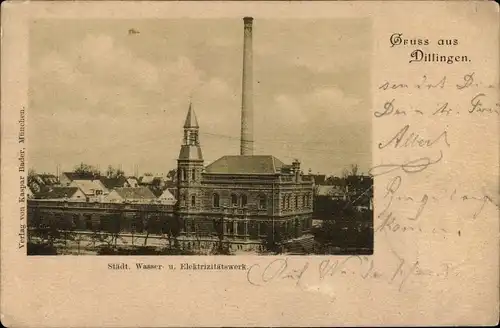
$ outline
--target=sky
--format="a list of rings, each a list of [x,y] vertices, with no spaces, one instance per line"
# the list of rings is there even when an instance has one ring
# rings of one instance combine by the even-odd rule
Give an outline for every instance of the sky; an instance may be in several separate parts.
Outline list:
[[[55,172],[58,164],[64,172],[83,162],[105,170],[108,165],[120,166],[130,175],[138,165],[139,172],[165,173],[175,167],[181,144],[184,120],[191,101],[200,125],[200,140],[206,165],[223,156],[239,154],[243,41],[243,22],[241,18],[230,19],[64,20],[39,20],[31,22],[30,37],[30,66],[28,130],[28,166],[39,172]],[[366,172],[371,165],[370,66],[371,40],[370,21],[366,19],[292,20],[266,20],[255,17],[253,29],[254,73],[254,154],[273,155],[289,164],[297,157],[304,172],[338,175],[352,164],[358,164],[360,172]]]

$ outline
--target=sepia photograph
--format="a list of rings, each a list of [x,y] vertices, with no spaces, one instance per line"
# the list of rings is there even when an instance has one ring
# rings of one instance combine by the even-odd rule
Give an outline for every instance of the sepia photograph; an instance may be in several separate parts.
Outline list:
[[[370,18],[306,19],[273,19],[248,17],[219,19],[37,19],[30,23],[29,46],[29,117],[27,121],[27,255],[34,255],[344,255],[373,255],[373,178],[368,172],[372,164],[372,146],[370,78],[371,22]]]

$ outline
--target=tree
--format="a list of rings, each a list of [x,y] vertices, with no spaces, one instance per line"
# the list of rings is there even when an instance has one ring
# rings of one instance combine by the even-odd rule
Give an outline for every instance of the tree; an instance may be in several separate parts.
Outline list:
[[[125,175],[124,171],[119,168],[115,168],[110,165],[109,165],[106,172],[106,176],[109,178],[116,178],[125,176]]]
[[[27,177],[28,179],[28,185],[30,185],[34,182],[36,182],[36,178],[37,174],[35,170],[36,169],[30,168],[28,171]]]
[[[150,234],[153,234],[158,235],[162,233],[163,227],[162,228],[163,223],[161,217],[160,217],[156,214],[157,215],[150,216],[146,218],[145,223],[146,236],[144,241],[144,245],[142,246],[146,246]]]
[[[180,219],[175,215],[170,215],[168,216],[164,216],[160,218],[162,227],[161,232],[167,236],[169,243],[169,247],[172,248],[172,242],[175,249],[179,247],[178,239],[176,238],[180,236],[181,224]]]
[[[114,213],[104,217],[102,222],[103,224],[101,228],[103,232],[104,232],[108,233],[110,238],[108,243],[111,247],[112,244],[116,249],[117,245],[117,240],[121,231],[121,224],[120,226],[121,219],[121,215],[117,213]]]
[[[170,170],[167,174],[167,178],[172,181],[176,181],[177,179],[177,169],[174,169]]]
[[[272,233],[268,233],[266,237],[263,240],[263,245],[265,250],[269,252],[278,253],[278,254],[282,252],[283,247],[283,243],[286,239],[285,232],[284,233],[281,229],[277,229]]]
[[[96,178],[100,176],[100,172],[96,167],[86,164],[82,163],[74,168],[74,172],[77,173],[80,177],[85,178]]]

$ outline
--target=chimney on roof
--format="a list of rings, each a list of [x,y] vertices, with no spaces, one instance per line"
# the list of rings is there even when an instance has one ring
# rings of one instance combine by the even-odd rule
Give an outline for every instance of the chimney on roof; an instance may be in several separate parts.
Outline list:
[[[244,25],[244,34],[243,57],[242,89],[241,125],[241,132],[240,155],[253,155],[253,61],[252,38],[252,27],[253,17],[243,17]]]

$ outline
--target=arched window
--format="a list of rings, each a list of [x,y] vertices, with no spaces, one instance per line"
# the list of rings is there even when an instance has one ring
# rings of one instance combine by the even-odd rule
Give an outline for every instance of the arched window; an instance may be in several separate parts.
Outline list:
[[[216,193],[214,193],[213,196],[213,207],[214,207],[218,208],[220,205],[220,198],[218,194]]]
[[[297,194],[295,197],[295,208],[298,209],[299,207],[299,202],[298,198],[299,198]]]
[[[306,200],[306,196],[305,193],[302,197],[302,207],[306,207],[307,205]]]
[[[186,200],[187,202],[186,196],[184,193],[182,196],[182,202],[183,204],[181,205],[186,205]]]
[[[285,209],[286,207],[286,195],[283,195],[282,202],[282,209]]]
[[[188,180],[187,179],[186,169],[182,168],[181,171],[182,177],[182,181]]]
[[[196,197],[197,196],[193,195],[191,197],[191,206],[195,206],[196,204]]]
[[[259,198],[259,208],[261,209],[265,209],[267,206],[267,199],[266,195],[260,195]]]
[[[287,196],[286,197],[286,208],[289,209],[290,207],[290,198],[291,196],[289,195]]]
[[[231,204],[234,208],[235,207],[238,205],[238,200],[237,195],[233,194],[231,194]]]
[[[192,180],[196,180],[196,171],[194,168],[192,171],[192,178],[191,176]]]
[[[245,207],[247,204],[247,195],[243,194],[242,196],[241,194],[241,207]]]

